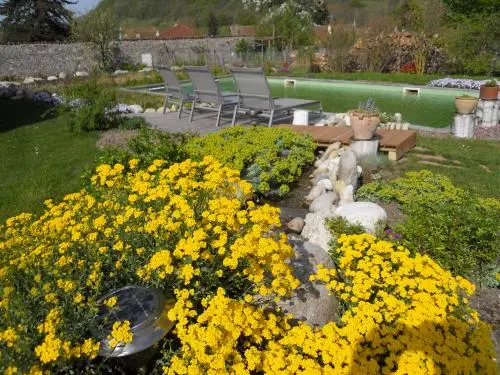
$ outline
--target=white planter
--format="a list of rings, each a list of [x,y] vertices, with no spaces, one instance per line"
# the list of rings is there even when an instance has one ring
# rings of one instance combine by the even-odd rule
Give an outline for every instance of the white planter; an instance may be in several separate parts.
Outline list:
[[[309,123],[309,111],[305,110],[295,110],[293,116],[293,125],[308,125]]]
[[[473,114],[467,114],[463,115],[457,114],[454,119],[454,122],[452,128],[452,132],[456,137],[465,138],[472,138],[474,135],[474,130],[475,120]]]

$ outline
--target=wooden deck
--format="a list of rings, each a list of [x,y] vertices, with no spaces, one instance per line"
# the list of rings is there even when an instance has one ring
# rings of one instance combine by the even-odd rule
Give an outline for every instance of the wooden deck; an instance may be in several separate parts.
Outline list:
[[[416,146],[416,138],[417,132],[414,130],[401,130],[377,129],[376,134],[380,141],[380,150],[388,153],[389,160],[398,160]],[[276,126],[288,128],[298,133],[307,133],[311,134],[314,141],[321,147],[326,147],[335,142],[340,142],[344,144],[349,144],[353,139],[353,130],[349,127],[326,127],[304,126],[281,125]]]

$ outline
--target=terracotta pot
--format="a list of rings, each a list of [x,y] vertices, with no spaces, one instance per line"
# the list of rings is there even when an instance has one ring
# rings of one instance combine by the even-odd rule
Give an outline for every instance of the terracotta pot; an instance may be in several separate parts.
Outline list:
[[[360,140],[368,140],[373,138],[376,130],[380,122],[379,114],[367,114],[355,112],[350,112],[350,119],[351,127],[354,133],[354,138]]]
[[[477,98],[469,97],[456,97],[455,102],[457,113],[462,114],[470,114],[474,112],[476,108],[478,103],[478,99]]]
[[[481,85],[480,88],[480,99],[487,100],[496,100],[498,96],[499,91],[499,87],[498,85],[494,86],[489,86]]]

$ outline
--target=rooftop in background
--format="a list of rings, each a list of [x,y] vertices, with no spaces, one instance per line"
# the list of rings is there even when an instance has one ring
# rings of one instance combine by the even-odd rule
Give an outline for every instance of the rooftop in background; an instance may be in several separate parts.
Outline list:
[[[256,35],[256,31],[254,26],[238,25],[235,24],[230,26],[231,35],[234,37],[241,36],[254,36]]]
[[[193,38],[198,38],[204,36],[200,31],[196,29],[183,24],[175,24],[173,27],[163,32],[159,33],[158,39],[172,39]]]

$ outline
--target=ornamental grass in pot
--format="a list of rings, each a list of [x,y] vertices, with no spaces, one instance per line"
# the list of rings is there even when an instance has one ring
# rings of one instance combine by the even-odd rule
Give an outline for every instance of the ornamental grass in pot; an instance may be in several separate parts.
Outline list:
[[[376,130],[380,122],[380,114],[378,109],[374,100],[370,98],[365,102],[360,102],[358,108],[353,110],[349,111],[350,122],[354,134],[354,138],[360,140],[368,140],[373,138]]]
[[[480,99],[487,100],[496,100],[498,96],[499,90],[499,86],[496,80],[493,79],[480,86]]]
[[[462,96],[457,96],[455,100],[455,104],[456,110],[458,114],[469,114],[473,113],[476,109],[478,103],[478,99],[475,97],[468,95],[460,95]]]

